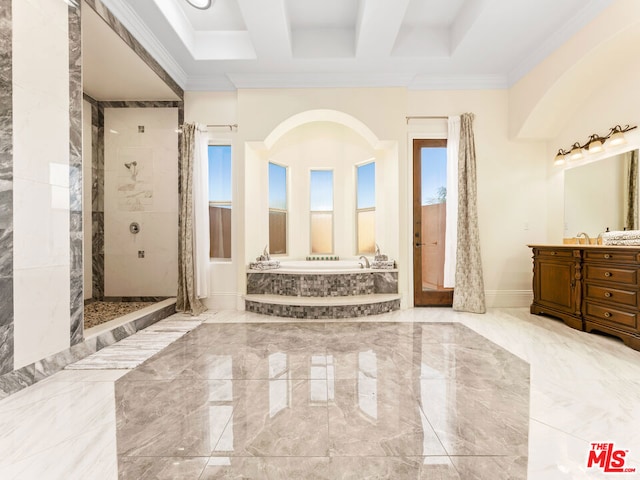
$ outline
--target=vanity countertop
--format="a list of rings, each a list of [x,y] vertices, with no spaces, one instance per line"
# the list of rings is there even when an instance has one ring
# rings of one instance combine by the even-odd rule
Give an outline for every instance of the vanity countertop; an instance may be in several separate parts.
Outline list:
[[[586,244],[526,244],[530,248],[550,248],[548,247],[557,248],[567,249],[586,248],[586,249],[597,248],[627,249],[631,250],[636,249],[640,249],[640,245],[635,245],[631,246],[627,245],[618,245]]]

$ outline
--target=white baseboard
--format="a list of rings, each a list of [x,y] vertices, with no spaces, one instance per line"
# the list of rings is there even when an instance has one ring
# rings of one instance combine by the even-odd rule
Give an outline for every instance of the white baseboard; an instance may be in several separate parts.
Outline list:
[[[531,290],[485,290],[485,297],[487,308],[499,308],[522,307],[529,307],[533,300],[533,294]]]
[[[207,306],[207,308],[214,311],[229,310],[244,310],[244,302],[241,295],[234,293],[216,293],[211,295],[207,298],[203,299],[203,303]],[[242,308],[238,308],[240,304],[242,304]]]

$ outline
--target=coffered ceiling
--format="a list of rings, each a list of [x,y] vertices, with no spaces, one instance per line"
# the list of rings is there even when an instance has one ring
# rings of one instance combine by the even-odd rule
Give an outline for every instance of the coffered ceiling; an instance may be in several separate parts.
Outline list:
[[[191,6],[184,0],[102,0],[105,4],[185,90],[232,90],[238,88],[290,87],[401,86],[412,88],[506,88],[514,83],[615,0],[214,0],[212,8],[202,11]]]

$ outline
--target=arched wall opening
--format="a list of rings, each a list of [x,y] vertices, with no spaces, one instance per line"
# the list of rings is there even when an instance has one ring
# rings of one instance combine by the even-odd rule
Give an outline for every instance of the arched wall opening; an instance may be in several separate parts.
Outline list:
[[[356,232],[356,167],[375,160],[375,241],[390,258],[398,259],[399,247],[399,165],[397,141],[381,141],[363,122],[341,111],[321,109],[305,111],[288,118],[271,131],[262,142],[245,142],[245,264],[255,260],[269,242],[269,162],[287,167],[287,201],[288,205],[287,252],[281,259],[302,259],[311,254],[310,225],[310,170],[329,169],[334,171],[333,255],[343,258],[357,257]]]

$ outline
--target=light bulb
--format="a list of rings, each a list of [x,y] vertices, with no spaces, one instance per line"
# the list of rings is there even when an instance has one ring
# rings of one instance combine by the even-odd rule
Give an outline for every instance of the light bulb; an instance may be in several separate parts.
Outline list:
[[[620,145],[626,143],[626,139],[623,132],[621,131],[615,131],[617,132],[613,133],[609,139],[609,143],[611,146]]]
[[[577,143],[573,145],[573,146],[570,153],[570,160],[578,160],[583,158],[583,156],[582,149],[578,143]]]
[[[587,149],[590,154],[601,152],[603,149],[602,141],[599,139],[594,139],[589,143]]]

